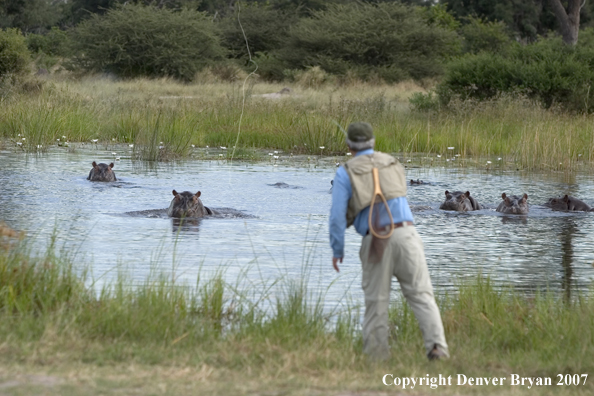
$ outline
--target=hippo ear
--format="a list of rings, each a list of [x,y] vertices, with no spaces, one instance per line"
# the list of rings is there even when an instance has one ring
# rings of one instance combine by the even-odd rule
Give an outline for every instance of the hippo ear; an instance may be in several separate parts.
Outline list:
[[[172,194],[175,196],[179,195],[178,194],[175,189],[173,191],[172,189]]]
[[[569,198],[567,194],[563,197],[563,201],[565,202],[569,202]]]
[[[470,192],[468,191],[465,193],[466,197],[470,197]]]
[[[97,164],[94,160],[92,163],[93,168],[96,168],[97,166]]]
[[[114,168],[114,163],[110,163],[109,166],[110,169]]]
[[[503,199],[505,200],[506,198],[506,194],[504,193],[503,192],[501,196],[502,198]]]
[[[199,190],[195,195],[196,198],[199,198],[201,196],[201,192]]]
[[[526,200],[527,200],[528,196],[526,193],[523,195],[523,199]]]
[[[448,195],[449,193],[449,192],[447,189],[445,192],[446,197]]]

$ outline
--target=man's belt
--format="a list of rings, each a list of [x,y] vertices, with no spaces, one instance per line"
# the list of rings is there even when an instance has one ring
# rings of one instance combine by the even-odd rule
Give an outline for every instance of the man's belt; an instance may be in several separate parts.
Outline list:
[[[394,223],[394,229],[401,227],[412,226],[415,224],[411,221],[402,221],[404,222]],[[369,234],[369,229],[366,234],[366,235]],[[389,225],[385,226],[388,227]]]

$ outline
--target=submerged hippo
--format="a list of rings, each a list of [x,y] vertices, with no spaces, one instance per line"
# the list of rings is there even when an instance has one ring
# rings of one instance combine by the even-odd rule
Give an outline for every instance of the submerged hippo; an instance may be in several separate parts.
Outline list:
[[[594,209],[584,202],[572,196],[568,196],[567,194],[562,197],[550,198],[543,206],[549,207],[553,210],[560,211],[594,211]]]
[[[513,195],[514,196],[508,196],[503,192],[502,197],[503,201],[499,205],[496,210],[496,211],[507,214],[527,214],[529,210],[527,202],[528,197],[526,193],[521,197]]]
[[[213,214],[212,210],[204,206],[202,202],[199,198],[201,196],[201,192],[199,190],[196,194],[186,191],[179,193],[173,190],[174,199],[171,202],[170,206],[167,210],[168,216],[176,218],[198,218]]]
[[[416,180],[410,179],[410,185],[417,185],[428,184],[422,180],[418,179]]]
[[[469,190],[464,193],[460,191],[450,192],[446,190],[445,192],[446,200],[441,204],[440,209],[445,210],[461,211],[465,211],[480,210],[481,206],[476,199],[470,196]]]
[[[104,163],[97,164],[94,160],[92,164],[93,167],[90,172],[87,180],[94,181],[100,181],[105,182],[118,181],[113,170],[112,170],[114,166],[113,162],[108,165]]]

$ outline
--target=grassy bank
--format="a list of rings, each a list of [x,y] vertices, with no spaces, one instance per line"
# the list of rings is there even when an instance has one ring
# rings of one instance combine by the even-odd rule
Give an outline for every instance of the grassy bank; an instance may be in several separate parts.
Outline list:
[[[80,80],[48,80],[39,94],[14,94],[5,100],[0,108],[0,136],[17,149],[42,150],[65,139],[71,142],[89,142],[97,138],[99,143],[112,142],[134,144],[134,157],[148,160],[166,160],[188,156],[193,147],[229,147],[228,156],[239,156],[253,148],[277,149],[296,154],[341,154],[345,152],[344,137],[332,120],[345,125],[356,120],[366,120],[374,126],[377,137],[377,149],[403,154],[426,153],[436,159],[461,155],[457,159],[496,159],[503,156],[503,161],[520,168],[569,170],[581,167],[593,168],[594,160],[594,133],[592,129],[593,116],[579,116],[544,110],[524,100],[505,98],[481,104],[460,103],[449,110],[435,113],[410,112],[407,98],[414,92],[423,89],[411,83],[392,86],[380,86],[357,83],[345,86],[325,86],[315,89],[302,86],[293,87],[293,94],[276,100],[258,96],[267,93],[278,92],[283,86],[249,82],[245,92],[245,107],[242,115],[244,92],[241,82],[183,85],[170,80],[148,80],[116,81],[98,78]]]
[[[410,309],[397,302],[393,303],[390,314],[393,356],[388,362],[372,362],[362,355],[358,308],[350,308],[329,315],[323,308],[324,300],[311,294],[306,285],[279,280],[283,293],[270,298],[264,290],[240,290],[224,282],[221,276],[197,280],[195,285],[180,285],[166,275],[155,275],[135,287],[124,277],[107,284],[97,294],[86,275],[66,252],[56,254],[52,247],[44,254],[35,254],[27,249],[27,240],[17,241],[18,235],[3,231],[0,259],[0,389],[22,394],[101,394],[119,391],[128,394],[339,394],[359,394],[364,391],[397,391],[382,384],[382,378],[387,372],[400,377],[453,376],[453,385],[440,387],[440,394],[494,393],[589,394],[594,390],[594,378],[589,378],[585,385],[557,386],[558,374],[594,374],[594,300],[587,295],[570,302],[547,292],[528,297],[508,289],[495,288],[486,277],[460,285],[458,294],[443,297],[439,303],[452,355],[448,361],[430,363],[426,361],[418,327]],[[456,386],[457,373],[472,377],[507,377],[505,386]],[[511,373],[526,377],[551,377],[553,385],[531,389],[510,385]],[[414,391],[420,394],[432,392],[428,386],[417,386]]]

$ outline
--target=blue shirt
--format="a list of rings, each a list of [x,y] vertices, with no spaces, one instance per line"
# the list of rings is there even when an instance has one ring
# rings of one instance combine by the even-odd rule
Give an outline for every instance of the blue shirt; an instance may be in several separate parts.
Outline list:
[[[345,168],[342,165],[337,171],[333,182],[332,199],[332,204],[330,214],[329,224],[330,244],[333,251],[333,257],[341,259],[344,255],[344,238],[347,222],[346,218],[348,203],[352,196],[352,188],[349,176]],[[391,212],[394,223],[406,221],[413,221],[413,216],[407,201],[406,197],[399,197],[387,201]],[[369,206],[361,211],[356,217],[354,221],[354,225],[356,230],[360,235],[365,236],[369,230],[368,222],[369,210]],[[369,149],[355,153],[355,156],[362,155],[372,154],[375,150]],[[380,224],[389,224],[390,220],[388,215],[384,213],[384,218],[380,218]]]

